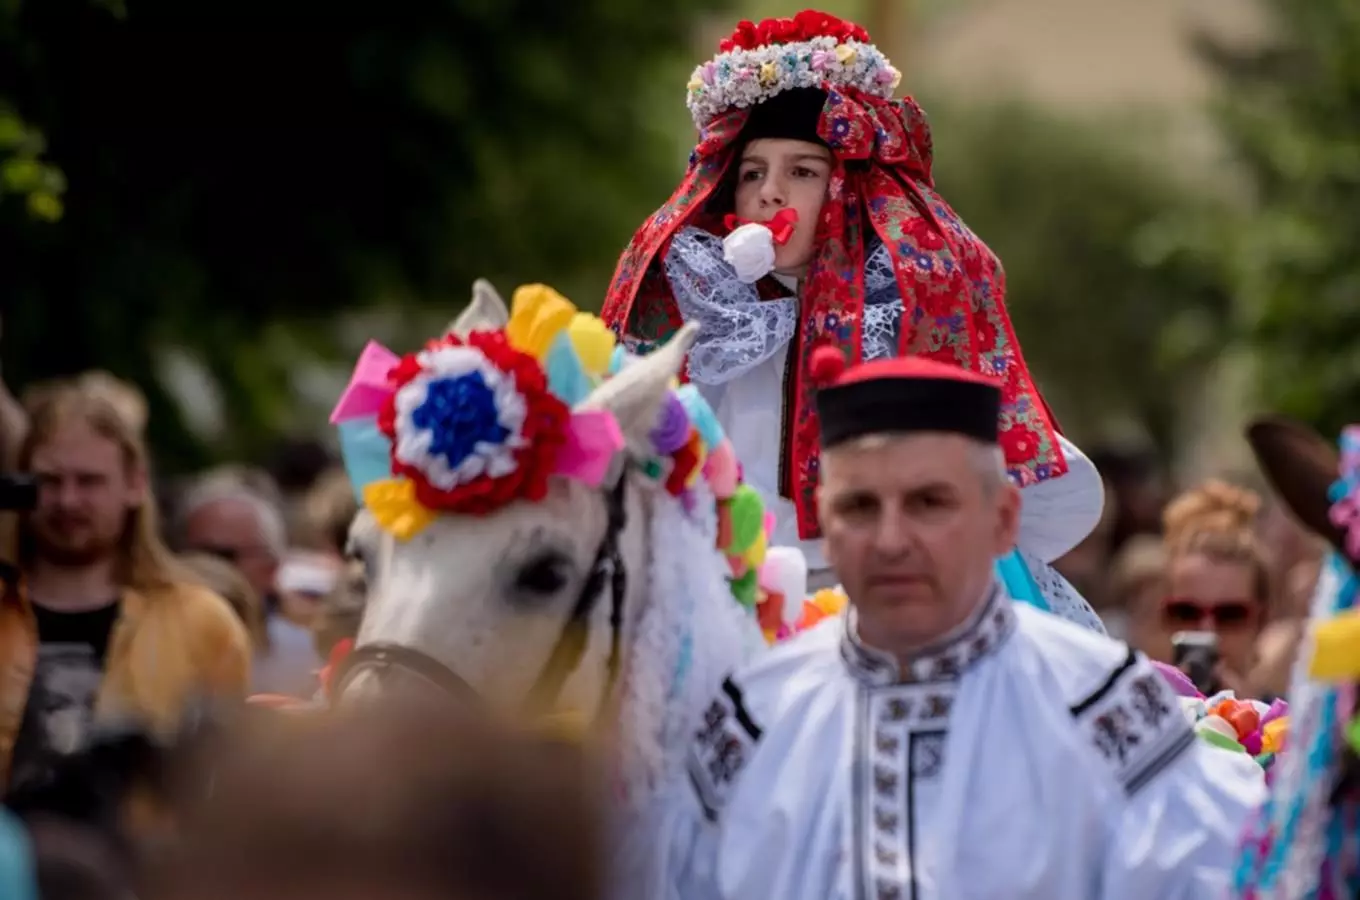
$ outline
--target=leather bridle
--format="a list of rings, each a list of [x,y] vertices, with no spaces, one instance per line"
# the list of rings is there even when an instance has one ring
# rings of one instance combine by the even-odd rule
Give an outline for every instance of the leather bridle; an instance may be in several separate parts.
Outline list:
[[[616,685],[622,665],[622,632],[627,581],[627,574],[620,551],[620,536],[626,524],[626,471],[606,494],[607,524],[589,574],[545,663],[527,695],[526,704],[535,713],[548,713],[568,679],[580,664],[589,639],[588,623],[607,589],[610,596],[610,649],[600,711],[605,710]],[[355,647],[340,665],[334,680],[334,697],[339,698],[352,679],[361,672],[395,670],[415,675],[455,699],[466,701],[478,698],[475,689],[449,666],[430,655],[411,647],[389,642],[372,642]]]

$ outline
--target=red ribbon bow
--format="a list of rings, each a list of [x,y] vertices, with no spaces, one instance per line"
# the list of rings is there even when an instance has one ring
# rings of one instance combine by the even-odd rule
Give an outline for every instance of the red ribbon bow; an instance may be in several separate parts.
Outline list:
[[[783,246],[790,240],[798,220],[797,211],[791,208],[783,208],[769,220],[764,222],[743,219],[733,214],[725,215],[724,224],[729,232],[745,224],[762,224],[772,232],[774,245]]]

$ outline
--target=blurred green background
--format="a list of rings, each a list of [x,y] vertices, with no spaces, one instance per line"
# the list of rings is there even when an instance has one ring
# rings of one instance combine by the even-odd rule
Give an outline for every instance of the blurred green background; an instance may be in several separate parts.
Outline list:
[[[694,139],[682,98],[687,75],[737,19],[798,11],[776,2],[578,0],[575,4],[504,0],[288,1],[189,4],[160,0],[0,0],[0,206],[3,375],[10,388],[98,366],[139,383],[151,399],[150,433],[161,466],[180,472],[220,458],[253,459],[281,436],[318,434],[355,352],[369,336],[406,350],[448,321],[466,300],[473,277],[489,276],[506,294],[521,282],[549,281],[584,307],[596,308],[626,238],[676,184]],[[1068,431],[1085,440],[1137,433],[1171,457],[1216,459],[1250,411],[1279,408],[1332,430],[1356,414],[1360,376],[1360,4],[1347,0],[1224,0],[1208,15],[1190,0],[936,0],[863,0],[822,5],[867,24],[933,118],[940,189],[1001,256],[1009,273],[1009,301],[1025,353]]]

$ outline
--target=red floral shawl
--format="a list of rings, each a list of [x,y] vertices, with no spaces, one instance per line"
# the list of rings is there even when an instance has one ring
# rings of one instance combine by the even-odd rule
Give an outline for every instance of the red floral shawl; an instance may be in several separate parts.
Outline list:
[[[888,101],[829,86],[818,132],[834,151],[836,163],[817,227],[817,252],[802,290],[800,319],[794,340],[784,412],[787,458],[782,461],[782,493],[794,500],[802,539],[819,537],[815,503],[819,461],[819,430],[808,367],[813,349],[827,343],[840,347],[851,365],[859,362],[864,291],[866,224],[874,229],[891,256],[904,310],[899,353],[937,359],[997,378],[1002,384],[1001,441],[1011,478],[1022,486],[1065,473],[1067,466],[1055,436],[1056,424],[1033,384],[1005,307],[1005,277],[999,260],[933,189],[931,135],[923,112],[912,98]],[[670,337],[683,323],[661,264],[675,231],[702,218],[704,203],[722,179],[748,112],[739,108],[713,120],[703,132],[685,178],[671,198],[642,225],[619,260],[601,316],[628,345],[645,352]]]

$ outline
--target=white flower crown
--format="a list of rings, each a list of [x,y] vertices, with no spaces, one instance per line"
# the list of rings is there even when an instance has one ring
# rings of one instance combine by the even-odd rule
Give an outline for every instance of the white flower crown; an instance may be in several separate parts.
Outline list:
[[[751,107],[790,89],[830,85],[856,89],[882,99],[891,99],[901,80],[901,74],[874,45],[851,40],[842,42],[833,37],[821,36],[798,42],[762,46],[752,49],[738,48],[722,53],[696,68],[688,84],[687,106],[697,127],[701,130],[716,117],[733,109]]]

